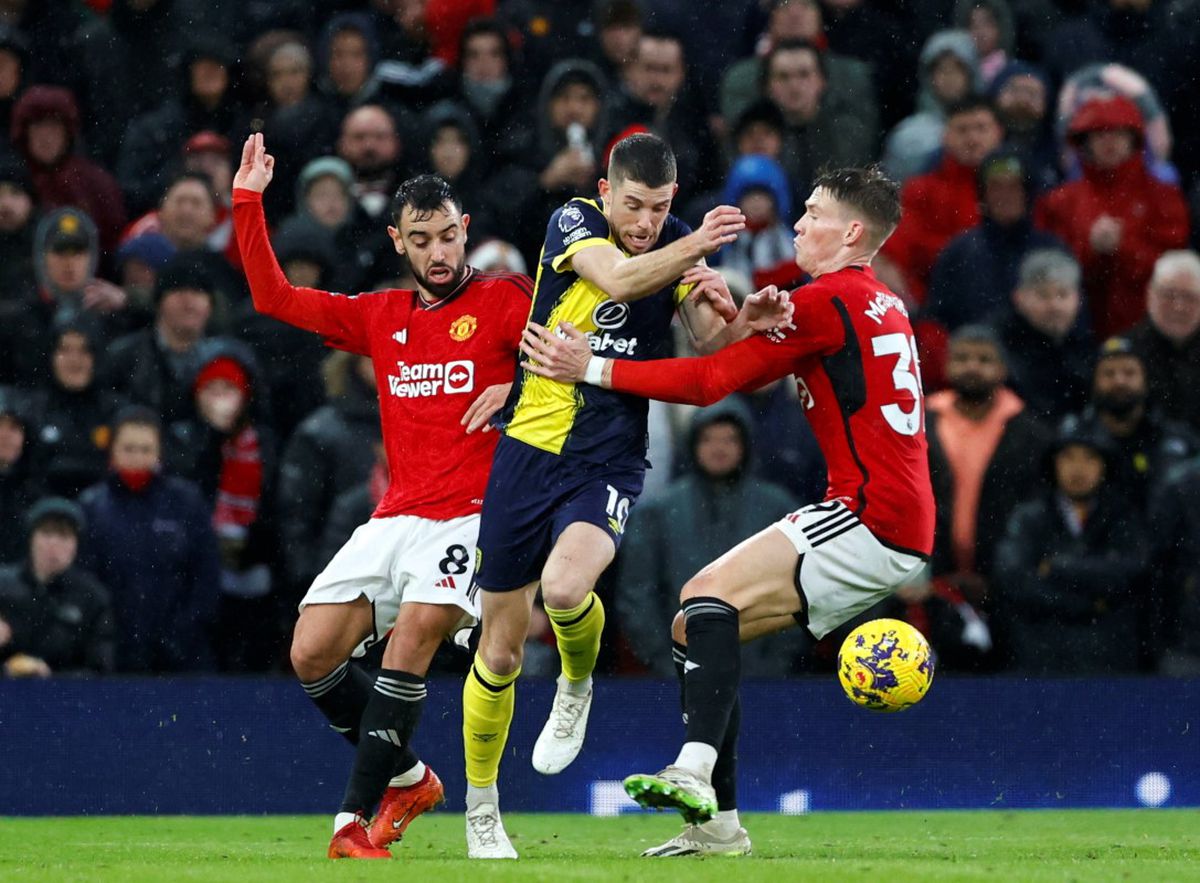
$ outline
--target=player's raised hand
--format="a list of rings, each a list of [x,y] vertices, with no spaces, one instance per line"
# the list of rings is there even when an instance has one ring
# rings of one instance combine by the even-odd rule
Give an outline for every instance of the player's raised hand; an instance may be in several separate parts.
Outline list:
[[[535,374],[565,383],[583,381],[592,353],[588,338],[570,323],[564,322],[559,325],[557,334],[536,323],[530,322],[525,331],[520,345],[522,352],[531,360],[522,363],[522,367]]]
[[[722,205],[711,210],[706,214],[700,227],[690,235],[695,238],[701,257],[713,254],[723,246],[736,240],[737,236],[745,227],[746,219],[737,207]]]
[[[702,264],[697,264],[686,271],[681,278],[681,283],[695,286],[687,296],[695,303],[707,301],[726,322],[731,322],[738,314],[738,309],[729,290],[725,279],[719,272]]]
[[[262,133],[254,133],[248,137],[243,147],[241,163],[233,179],[233,187],[246,189],[262,193],[272,179],[275,161],[274,157],[266,153]]]
[[[793,327],[794,305],[791,300],[790,292],[786,290],[781,291],[772,284],[746,297],[739,315],[743,322],[753,331],[760,332]]]
[[[460,422],[466,429],[466,433],[470,434],[481,428],[485,432],[491,431],[492,427],[489,422],[492,416],[503,407],[511,389],[512,382],[502,384],[497,384],[486,388],[468,408]]]

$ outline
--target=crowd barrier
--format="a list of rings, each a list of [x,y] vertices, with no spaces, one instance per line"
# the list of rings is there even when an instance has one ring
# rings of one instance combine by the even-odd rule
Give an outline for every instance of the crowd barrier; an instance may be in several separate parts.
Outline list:
[[[833,677],[744,684],[740,760],[740,807],[749,810],[801,813],[826,810],[1200,806],[1200,680],[1132,679],[1094,680],[938,679],[922,704],[898,715],[867,712],[848,703]],[[286,679],[197,677],[193,678],[0,681],[0,815],[303,813],[336,811],[352,757],[350,746],[328,728],[297,684]],[[598,680],[587,741],[579,760],[557,777],[543,777],[530,767],[529,754],[552,700],[552,681],[520,681],[514,722],[499,781],[506,811],[561,811],[611,815],[636,809],[620,789],[620,779],[632,772],[655,771],[674,758],[682,733],[676,685],[665,681]],[[451,809],[462,807],[460,680],[439,679],[432,682],[414,748],[443,777]]]

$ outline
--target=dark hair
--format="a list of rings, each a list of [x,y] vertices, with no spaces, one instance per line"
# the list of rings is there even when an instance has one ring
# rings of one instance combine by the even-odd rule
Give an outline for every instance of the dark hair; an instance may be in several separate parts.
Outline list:
[[[982,324],[968,324],[958,327],[950,336],[948,342],[950,346],[961,343],[989,345],[994,349],[1000,361],[1007,366],[1009,361],[1005,347],[996,331],[989,326]]]
[[[630,180],[652,188],[662,187],[677,181],[677,168],[675,154],[664,139],[649,133],[637,133],[621,139],[612,149],[609,160],[608,177],[611,182]]]
[[[162,192],[160,202],[166,199],[167,194],[179,184],[186,181],[195,181],[201,184],[212,202],[216,205],[216,197],[213,191],[212,179],[205,173],[194,170],[181,172],[171,179]]]
[[[769,79],[771,68],[775,58],[782,52],[791,51],[808,51],[812,53],[823,78],[828,79],[828,74],[824,57],[819,48],[813,43],[807,40],[794,38],[783,40],[773,46],[764,57],[760,72],[761,85],[764,89]]]
[[[124,426],[146,426],[154,429],[161,438],[162,430],[162,423],[159,414],[151,408],[141,405],[129,405],[120,409],[114,417],[112,428],[112,439],[115,440]]]
[[[593,19],[597,30],[602,30],[608,27],[617,26],[626,26],[641,27],[644,21],[644,17],[638,3],[633,0],[606,0],[595,5],[593,9]]]
[[[877,247],[889,237],[901,220],[900,186],[888,177],[877,164],[865,167],[851,167],[822,171],[814,183],[814,188],[823,188],[839,202],[860,211],[864,216]]]
[[[656,23],[652,25],[643,27],[641,34],[639,39],[649,39],[663,41],[675,42],[680,46],[681,54],[686,60],[686,48],[680,32],[662,24]]]
[[[972,113],[982,110],[986,111],[997,119],[997,113],[994,105],[986,96],[970,94],[952,103],[946,108],[945,115],[946,120],[958,115]]]
[[[514,65],[513,50],[509,37],[509,33],[502,22],[495,18],[482,17],[470,19],[464,27],[459,39],[459,67],[461,67],[468,41],[479,35],[494,35],[499,39],[505,56],[507,67],[510,73]]]
[[[461,214],[463,205],[461,199],[448,182],[440,176],[432,174],[423,174],[404,181],[397,190],[393,198],[390,209],[394,224],[398,229],[405,207],[411,207],[417,220],[426,220],[447,203],[451,203]]]

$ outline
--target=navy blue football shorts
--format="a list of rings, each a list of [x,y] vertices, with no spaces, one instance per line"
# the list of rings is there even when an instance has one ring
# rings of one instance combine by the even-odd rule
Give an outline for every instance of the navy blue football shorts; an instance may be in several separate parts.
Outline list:
[[[555,542],[568,525],[578,522],[593,524],[605,531],[619,548],[628,513],[643,489],[644,468],[620,470],[550,453],[504,435],[497,445],[482,508],[475,583],[485,591],[502,592],[515,590],[540,579],[541,571]]]

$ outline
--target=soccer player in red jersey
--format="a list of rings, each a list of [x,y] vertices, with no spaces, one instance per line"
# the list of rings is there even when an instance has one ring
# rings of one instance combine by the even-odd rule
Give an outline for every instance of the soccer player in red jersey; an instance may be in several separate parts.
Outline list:
[[[289,285],[268,242],[261,194],[271,180],[275,160],[265,152],[261,133],[247,139],[232,191],[235,229],[255,307],[260,312],[321,335],[329,345],[373,359],[390,486],[369,521],[358,528],[309,589],[302,602],[291,649],[292,664],[307,693],[336,729],[357,746],[355,761],[329,851],[329,857],[388,858],[386,845],[400,838],[411,819],[442,800],[442,784],[409,747],[426,693],[425,674],[440,641],[479,616],[472,587],[480,509],[498,433],[488,432],[487,420],[504,404],[514,375],[519,338],[530,308],[532,283],[526,275],[480,272],[464,264],[469,216],[447,182],[433,175],[421,176],[402,183],[392,203],[393,226],[387,230],[418,282],[417,290],[385,290],[350,296]],[[388,634],[382,668],[375,682],[348,660]],[[369,831],[365,821],[379,807]]]
[[[795,229],[797,264],[815,280],[792,293],[793,317],[789,328],[758,334],[703,358],[635,362],[595,357],[575,328],[558,326],[563,338],[532,324],[522,343],[530,371],[565,382],[574,381],[667,401],[707,405],[737,390],[752,390],[779,378],[795,376],[802,406],[828,463],[829,485],[824,501],[796,511],[706,566],[681,591],[682,610],[673,625],[677,668],[683,681],[687,737],[676,761],[658,774],[627,777],[626,789],[641,805],[678,808],[689,825],[684,832],[646,855],[748,854],[751,842],[736,818],[735,779],[740,640],[747,641],[800,623],[819,639],[917,574],[933,549],[934,503],[929,477],[917,348],[904,303],[874,276],[870,263],[901,217],[897,186],[874,168],[837,170],[820,176]]]

